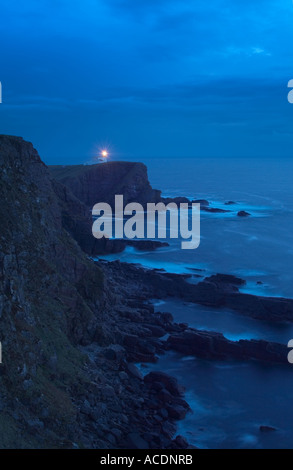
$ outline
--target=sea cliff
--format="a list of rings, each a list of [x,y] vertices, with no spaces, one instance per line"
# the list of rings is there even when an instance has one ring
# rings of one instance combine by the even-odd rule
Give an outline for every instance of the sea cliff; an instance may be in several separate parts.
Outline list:
[[[172,447],[180,445],[175,440],[175,412],[162,416],[159,424],[155,416],[158,411],[148,405],[153,392],[150,386],[145,386],[141,374],[131,362],[124,336],[134,331],[148,335],[147,344],[151,345],[153,333],[144,327],[144,316],[150,321],[149,310],[145,309],[142,301],[134,308],[128,306],[126,310],[132,314],[132,320],[125,323],[125,305],[129,300],[126,294],[105,275],[97,264],[90,260],[82,248],[87,236],[88,210],[65,186],[55,181],[32,145],[21,138],[0,135],[0,191],[2,204],[0,210],[0,338],[3,349],[3,362],[0,366],[0,448],[49,448]],[[171,394],[169,407],[178,408],[179,397]],[[188,406],[181,397],[180,409],[188,410]],[[160,346],[156,334],[153,340]]]

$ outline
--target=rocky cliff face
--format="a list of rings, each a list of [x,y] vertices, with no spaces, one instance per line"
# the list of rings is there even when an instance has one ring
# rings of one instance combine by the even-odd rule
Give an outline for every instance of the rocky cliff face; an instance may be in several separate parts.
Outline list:
[[[33,146],[20,138],[0,136],[0,193],[1,197],[0,218],[0,339],[3,349],[3,363],[0,368],[1,379],[0,396],[0,446],[17,445],[22,427],[28,428],[28,434],[23,438],[21,446],[34,441],[29,428],[39,428],[41,435],[45,424],[35,416],[44,417],[52,439],[60,434],[73,418],[75,413],[70,400],[70,394],[65,391],[80,379],[81,366],[84,359],[74,345],[87,344],[95,339],[99,342],[105,342],[103,308],[103,277],[100,269],[89,261],[79,247],[62,226],[62,201],[58,198],[47,167],[43,164]]]
[[[148,202],[159,202],[161,198],[161,191],[152,189],[148,179],[146,166],[142,163],[122,162],[108,162],[103,164],[89,165],[57,166],[49,167],[53,180],[54,187],[62,204],[62,218],[63,224],[85,252],[92,256],[100,254],[122,252],[125,248],[127,243],[132,244],[124,240],[95,239],[92,235],[92,220],[91,211],[94,205],[99,202],[107,202],[114,208],[115,194],[123,194],[124,204],[134,201],[144,205]],[[154,249],[161,245],[157,242],[145,242],[144,249]],[[139,242],[132,242],[139,250]]]
[[[101,164],[89,165],[59,166],[50,166],[51,175],[57,180],[69,188],[73,195],[91,209],[97,202],[105,202],[113,205],[116,194],[123,194],[124,198],[124,203],[135,201],[144,204],[148,202],[157,202],[160,200],[161,192],[152,188],[148,180],[147,169],[145,165],[141,163],[123,162],[109,162]]]
[[[168,393],[167,387],[175,381],[166,375],[156,379],[162,390],[161,399],[155,399],[153,382],[145,382],[133,363],[137,360],[156,361],[156,354],[163,351],[163,343],[158,339],[167,333],[163,326],[171,320],[153,313],[153,308],[145,306],[142,287],[133,287],[127,278],[123,280],[119,268],[115,277],[90,260],[81,247],[88,253],[95,242],[89,231],[90,210],[59,182],[55,181],[31,144],[18,137],[0,136],[0,339],[3,349],[3,362],[0,366],[0,448],[173,448],[188,447],[183,438],[172,439],[176,429],[174,421],[183,418],[189,409],[188,404],[178,395],[176,387]]]

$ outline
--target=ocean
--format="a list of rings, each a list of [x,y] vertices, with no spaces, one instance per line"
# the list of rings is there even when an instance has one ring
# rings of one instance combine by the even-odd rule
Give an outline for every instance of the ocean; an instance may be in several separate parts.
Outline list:
[[[108,260],[117,259],[149,267],[162,268],[169,272],[184,273],[196,272],[208,275],[215,273],[233,274],[248,281],[241,291],[265,296],[276,296],[293,297],[293,251],[292,242],[293,220],[293,163],[291,159],[264,159],[182,158],[162,159],[148,158],[143,161],[147,165],[150,183],[154,188],[161,189],[165,197],[185,196],[192,199],[207,199],[215,207],[232,211],[224,214],[201,212],[201,243],[197,250],[181,250],[180,240],[168,240],[171,246],[151,252],[141,252],[129,247],[122,254],[103,256]],[[142,369],[145,373],[154,368],[163,370],[175,376],[186,388],[186,397],[193,411],[180,423],[177,431],[186,436],[192,444],[205,448],[293,448],[293,406],[290,401],[293,388],[293,366],[276,366],[237,362],[205,361],[168,352],[158,363]],[[238,315],[225,309],[218,310],[173,300],[164,302],[153,299],[157,311],[167,311],[173,314],[176,321],[186,322],[195,328],[221,332],[228,338],[233,340],[257,338],[280,342],[286,345],[293,336],[293,325],[277,325],[262,322]],[[277,428],[276,432],[260,433],[259,428],[262,424]],[[243,218],[236,216],[239,210],[246,210],[252,216]],[[230,200],[236,204],[226,205]]]

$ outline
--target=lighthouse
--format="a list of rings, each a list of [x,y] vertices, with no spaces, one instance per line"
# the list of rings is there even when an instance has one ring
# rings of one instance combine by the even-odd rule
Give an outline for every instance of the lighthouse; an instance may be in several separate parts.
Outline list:
[[[106,162],[107,160],[107,158],[109,155],[108,151],[104,149],[104,150],[101,151],[99,157],[99,162]]]

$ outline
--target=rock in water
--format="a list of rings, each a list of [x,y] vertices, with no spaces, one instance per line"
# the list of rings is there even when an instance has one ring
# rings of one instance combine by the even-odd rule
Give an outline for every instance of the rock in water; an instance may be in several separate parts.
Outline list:
[[[272,432],[276,431],[276,428],[269,426],[264,425],[260,426],[259,431],[265,433]]]
[[[247,217],[251,215],[251,214],[245,211],[239,211],[237,214],[237,216],[242,217]]]

